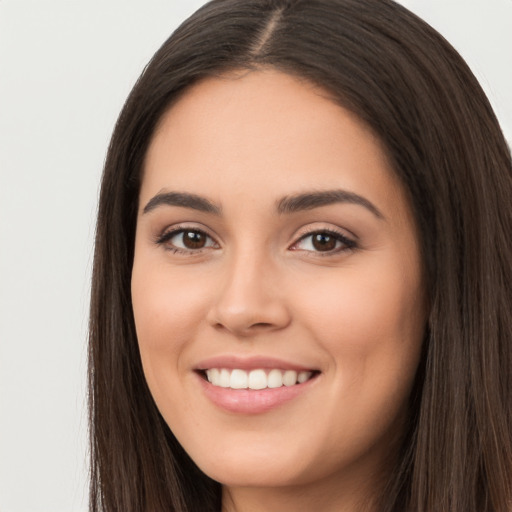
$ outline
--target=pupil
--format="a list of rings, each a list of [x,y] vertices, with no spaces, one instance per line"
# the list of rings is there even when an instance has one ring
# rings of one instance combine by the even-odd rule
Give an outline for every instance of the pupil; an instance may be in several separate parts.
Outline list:
[[[205,237],[203,234],[196,232],[191,231],[184,233],[183,238],[183,242],[186,247],[190,249],[194,249],[203,248],[206,242]]]
[[[313,245],[317,250],[322,251],[327,251],[335,249],[336,243],[336,239],[330,235],[326,234],[320,234],[322,233],[314,235],[313,240]]]

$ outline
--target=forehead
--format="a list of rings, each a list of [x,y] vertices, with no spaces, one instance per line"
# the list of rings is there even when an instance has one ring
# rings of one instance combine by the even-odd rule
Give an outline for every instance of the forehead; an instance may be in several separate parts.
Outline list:
[[[191,87],[164,115],[156,131],[146,156],[141,202],[165,188],[203,194],[223,204],[227,197],[244,196],[248,202],[285,195],[308,189],[318,190],[340,188],[370,196],[370,200],[379,201],[378,195],[392,203],[403,199],[403,191],[391,168],[385,150],[369,128],[353,114],[332,101],[325,91],[304,80],[273,70],[232,73],[226,76],[206,79]]]

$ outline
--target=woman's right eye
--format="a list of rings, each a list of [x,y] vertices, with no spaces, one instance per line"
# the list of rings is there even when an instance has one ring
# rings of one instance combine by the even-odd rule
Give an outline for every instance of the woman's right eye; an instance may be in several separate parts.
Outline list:
[[[165,248],[174,252],[199,252],[204,249],[213,248],[218,247],[217,243],[208,235],[203,231],[195,229],[180,228],[166,232],[157,239],[157,244],[165,246]]]

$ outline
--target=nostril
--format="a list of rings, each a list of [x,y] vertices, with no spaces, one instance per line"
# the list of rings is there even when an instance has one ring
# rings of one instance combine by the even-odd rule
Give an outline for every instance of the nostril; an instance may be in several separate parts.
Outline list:
[[[261,322],[253,324],[249,327],[254,328],[267,328],[272,327],[272,324],[268,323]]]
[[[243,327],[234,326],[228,327],[221,322],[217,322],[214,326],[216,329],[221,330],[236,331],[240,333],[241,335],[253,333],[254,331],[263,330],[268,330],[274,327],[272,323],[260,322],[250,324],[246,327],[242,326]]]

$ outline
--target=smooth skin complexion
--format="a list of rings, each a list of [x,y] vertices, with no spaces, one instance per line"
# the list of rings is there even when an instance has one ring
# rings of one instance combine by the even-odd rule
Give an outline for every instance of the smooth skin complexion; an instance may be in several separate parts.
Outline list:
[[[207,79],[191,87],[164,116],[154,136],[146,158],[140,196],[132,280],[133,309],[144,372],[156,404],[182,446],[205,473],[223,484],[223,511],[353,511],[377,491],[401,432],[408,400],[419,359],[427,313],[417,235],[408,200],[391,169],[382,146],[360,120],[330,100],[325,92],[304,81],[270,69]],[[278,386],[284,375],[286,385],[261,389],[231,389],[246,386]]]

